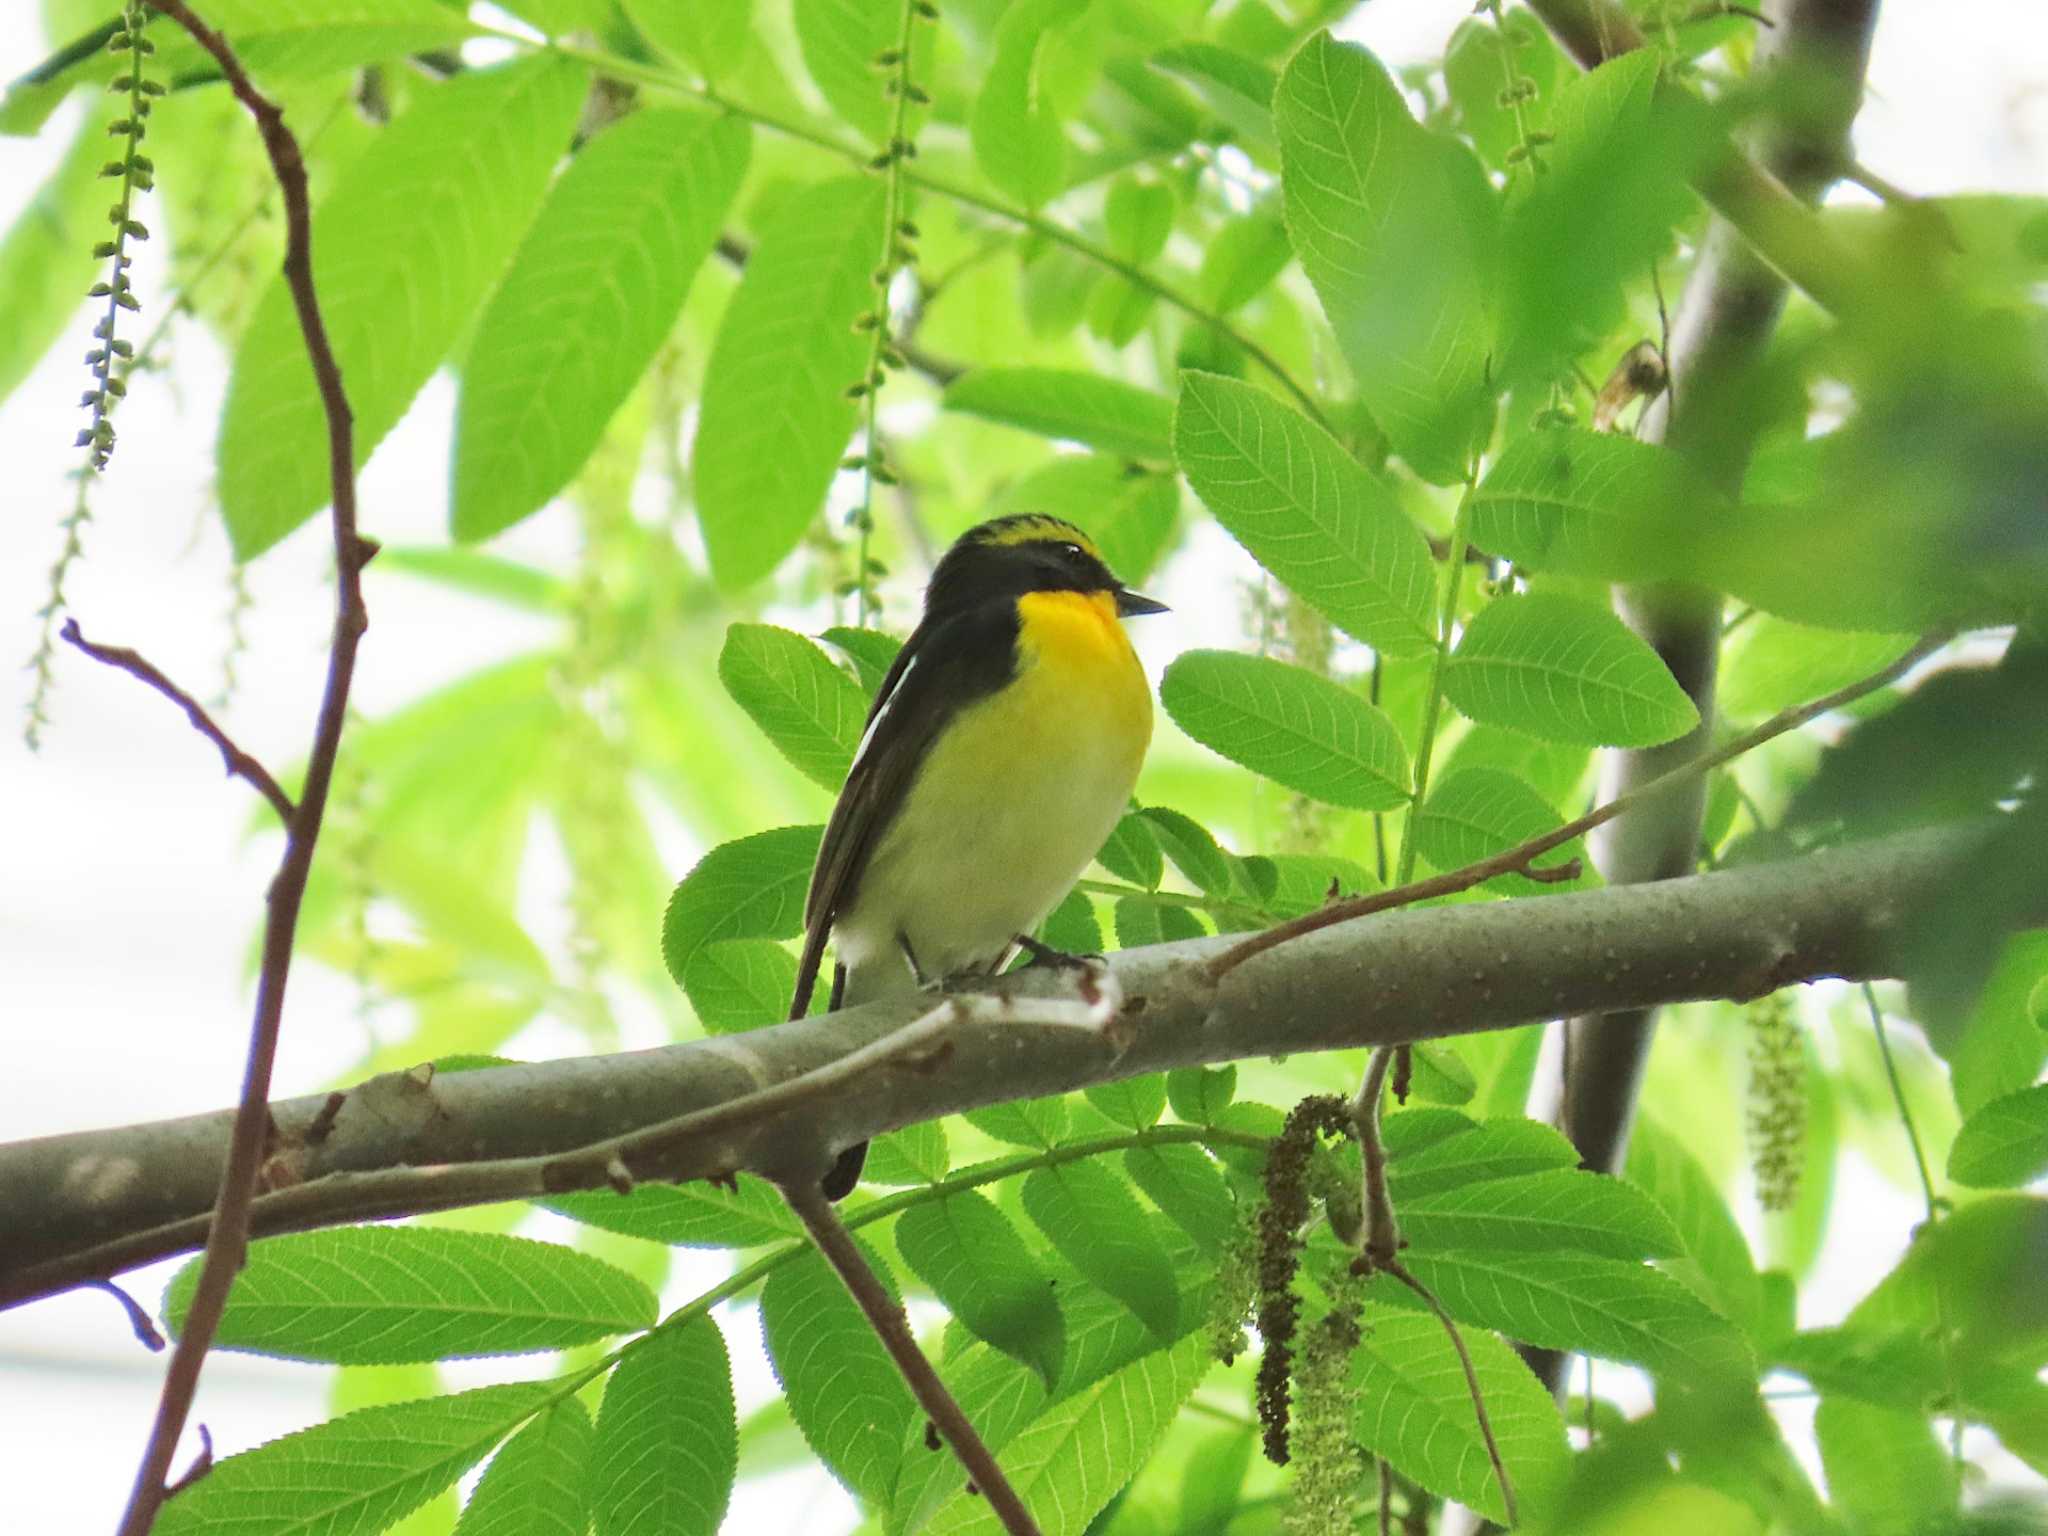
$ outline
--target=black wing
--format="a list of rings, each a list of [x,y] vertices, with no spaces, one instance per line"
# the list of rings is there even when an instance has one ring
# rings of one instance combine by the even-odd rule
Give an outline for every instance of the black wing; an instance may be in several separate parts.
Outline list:
[[[805,1014],[833,921],[850,903],[871,851],[899,808],[926,753],[946,723],[959,709],[997,690],[1014,675],[1018,620],[1014,603],[1001,600],[920,624],[894,660],[872,704],[863,741],[823,835],[805,906],[805,938],[789,1018]]]

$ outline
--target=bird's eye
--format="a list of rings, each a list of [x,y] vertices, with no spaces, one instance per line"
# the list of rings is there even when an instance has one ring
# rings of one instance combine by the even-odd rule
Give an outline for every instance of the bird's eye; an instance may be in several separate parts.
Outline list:
[[[1063,557],[1072,562],[1079,562],[1085,558],[1085,551],[1077,544],[1070,542],[1065,542],[1058,546],[1059,551]]]

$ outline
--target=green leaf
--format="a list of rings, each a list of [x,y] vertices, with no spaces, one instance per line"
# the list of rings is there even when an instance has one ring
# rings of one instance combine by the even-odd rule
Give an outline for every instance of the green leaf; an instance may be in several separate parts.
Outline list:
[[[1496,726],[1474,724],[1460,736],[1441,766],[1445,776],[1467,768],[1491,768],[1505,771],[1529,784],[1550,807],[1577,804],[1593,751],[1582,745],[1548,742]]]
[[[1203,937],[1208,932],[1192,912],[1181,906],[1137,896],[1119,898],[1113,910],[1114,926],[1119,949],[1130,949]]]
[[[2048,1084],[2042,1084],[1990,1101],[1969,1117],[1959,1129],[1950,1151],[1947,1167],[1949,1179],[1972,1188],[2004,1188],[2026,1184],[2048,1172]]]
[[[717,237],[749,162],[750,130],[741,119],[666,108],[646,108],[609,127],[585,145],[555,182],[478,326],[464,363],[455,424],[452,531],[459,540],[485,539],[523,519],[562,489],[581,468],[673,325],[695,276]]]
[[[1274,659],[1198,649],[1185,653],[1168,666],[1160,686],[1161,700],[1170,716],[1189,736],[1223,756],[1293,790],[1333,804],[1364,810],[1390,810],[1406,801],[1409,768],[1399,734],[1386,715],[1352,691],[1315,673]]]
[[[1041,924],[1036,936],[1039,942],[1069,955],[1092,955],[1101,953],[1104,947],[1102,932],[1095,915],[1093,903],[1085,892],[1075,888],[1066,894]]]
[[[1005,489],[992,510],[997,514],[1032,511],[1051,513],[1076,524],[1093,537],[1107,566],[1128,584],[1139,585],[1152,573],[1170,540],[1179,511],[1178,484],[1172,476],[1145,472],[1109,454],[1062,454]]]
[[[1168,1098],[1175,1116],[1183,1122],[1195,1125],[1212,1125],[1230,1104],[1234,1095],[1237,1075],[1235,1064],[1215,1068],[1181,1068],[1170,1070],[1166,1075]]]
[[[1754,1374],[1754,1363],[1738,1330],[1672,1277],[1640,1265],[1576,1253],[1501,1254],[1460,1251],[1409,1254],[1407,1265],[1455,1317],[1541,1347],[1578,1351],[1663,1372],[1690,1383],[1739,1380]],[[1388,1303],[1414,1307],[1415,1299],[1402,1288],[1388,1287],[1378,1294]]]
[[[870,142],[879,145],[887,136],[892,101],[884,96],[885,72],[874,64],[878,54],[897,45],[901,20],[901,7],[847,0],[794,0],[792,15],[798,46],[808,73],[836,114]],[[913,78],[929,79],[913,68]]]
[[[461,13],[428,0],[298,0],[286,7],[263,0],[216,0],[207,13],[208,24],[230,37],[243,64],[257,78],[307,78],[378,61],[457,45],[475,32]],[[192,75],[218,79],[218,66],[179,28],[159,26],[150,33],[160,49],[151,67],[172,80]]]
[[[1444,671],[1444,693],[1468,717],[1548,739],[1591,745],[1638,747],[1655,745],[1681,737],[1698,724],[1698,712],[1656,653],[1609,611],[1585,600],[1554,594],[1534,593],[1498,597],[1471,620]]]
[[[1084,1536],[1096,1516],[1143,1465],[1212,1364],[1206,1340],[1198,1334],[1144,1356],[1101,1381],[1058,1402],[998,1451],[997,1459],[1021,1499],[1037,1517],[1044,1536]],[[1003,1528],[986,1499],[960,1496],[947,1505],[926,1529],[934,1536],[996,1536]]]
[[[1035,1170],[1023,1181],[1022,1200],[1027,1214],[1064,1258],[1085,1276],[1127,1306],[1162,1341],[1173,1336],[1180,1310],[1173,1268],[1138,1203],[1115,1174],[1095,1162],[1079,1161]]]
[[[1169,807],[1144,807],[1138,814],[1146,820],[1160,846],[1184,877],[1205,895],[1227,896],[1233,887],[1229,862],[1210,832],[1192,818]]]
[[[1513,1117],[1470,1126],[1461,1115],[1447,1119],[1416,1110],[1388,1117],[1389,1187],[1397,1206],[1476,1181],[1508,1178],[1578,1165],[1578,1156],[1572,1144],[1551,1127],[1532,1120]],[[1430,1135],[1411,1144],[1397,1140],[1396,1125],[1401,1137],[1428,1128]]]
[[[950,1165],[949,1143],[941,1121],[926,1121],[904,1126],[873,1139],[863,1174],[864,1181],[883,1185],[908,1186],[936,1183],[945,1177]]]
[[[843,1283],[822,1257],[812,1251],[774,1271],[762,1289],[760,1308],[766,1347],[797,1424],[814,1453],[865,1502],[887,1504],[904,1450],[904,1432],[917,1410],[908,1388]],[[887,1267],[863,1244],[869,1263],[894,1295]]]
[[[2048,1297],[2039,1284],[2038,1254],[2048,1250],[2048,1199],[2001,1194],[1976,1200],[1921,1228],[1903,1260],[1850,1313],[1846,1324],[1860,1333],[1918,1331],[1945,1341],[1951,1370],[1981,1366],[2038,1368],[2048,1364]]]
[[[513,1383],[356,1411],[217,1462],[205,1477],[164,1505],[153,1529],[163,1536],[205,1536],[248,1530],[318,1532],[322,1536],[375,1536],[452,1485],[506,1435],[550,1401],[553,1391],[543,1383]]]
[[[1150,67],[1183,81],[1223,123],[1243,139],[1268,146],[1275,142],[1271,108],[1277,78],[1271,67],[1240,52],[1211,43],[1190,40],[1151,55]]]
[[[804,1235],[803,1229],[773,1186],[751,1174],[739,1173],[731,1188],[705,1179],[678,1184],[642,1182],[624,1196],[610,1190],[565,1193],[541,1202],[545,1208],[587,1225],[670,1246],[748,1248]]]
[[[745,61],[753,35],[752,0],[620,0],[626,14],[657,49],[680,62],[694,63],[709,80],[718,81],[730,76]]]
[[[983,1132],[999,1140],[1036,1150],[1046,1150],[1057,1144],[1066,1134],[1069,1116],[1064,1096],[1052,1095],[1041,1098],[993,1104],[965,1112],[964,1118]]]
[[[1275,875],[1274,890],[1261,904],[1272,917],[1286,919],[1317,909],[1330,899],[1333,884],[1339,896],[1359,895],[1380,889],[1380,882],[1363,866],[1350,859],[1330,854],[1282,854],[1265,856]]]
[[[905,1261],[970,1333],[1038,1372],[1050,1391],[1056,1383],[1064,1351],[1064,1321],[1051,1283],[1010,1221],[985,1197],[971,1190],[908,1209],[897,1221],[894,1237]]]
[[[1682,1242],[1670,1219],[1637,1188],[1608,1176],[1575,1169],[1558,1169],[1460,1186],[1404,1201],[1398,1214],[1405,1234],[1423,1249],[1481,1249],[1503,1255],[1520,1252],[1579,1252],[1619,1259],[1669,1258],[1682,1251]]]
[[[1401,510],[1390,485],[1361,466],[1330,435],[1259,388],[1215,375],[1184,371],[1174,430],[1175,458],[1193,488],[1229,532],[1275,577],[1343,630],[1393,659],[1432,651],[1436,637],[1434,568],[1423,535]]]
[[[877,302],[871,277],[880,254],[884,188],[877,178],[851,177],[820,183],[784,200],[763,228],[722,320],[705,376],[693,464],[699,513],[713,575],[727,591],[745,587],[771,573],[818,517],[857,419],[857,403],[846,391],[861,380],[869,343],[852,325]]]
[[[2048,1030],[2036,1022],[2044,987],[2048,987],[2048,931],[2019,931],[2008,938],[1960,1038],[1946,1048],[1957,1107],[1967,1118],[1995,1099],[2032,1085],[2048,1058]]]
[[[984,1344],[969,1340],[964,1348],[950,1352],[937,1367],[943,1381],[992,1452],[997,1452],[1038,1416],[1050,1399],[1038,1375]],[[884,1528],[893,1536],[917,1536],[939,1508],[962,1493],[958,1462],[947,1452],[931,1454],[921,1418],[910,1425],[898,1478]]]
[[[821,632],[819,637],[844,653],[852,660],[864,691],[871,698],[879,689],[903,644],[898,638],[880,631],[834,626]]]
[[[717,941],[744,938],[788,939],[802,932],[802,909],[823,828],[797,825],[756,834],[714,847],[675,888],[664,915],[662,941],[664,958],[672,977],[685,986],[690,963],[702,948]]]
[[[1677,452],[1620,433],[1543,427],[1511,440],[1471,496],[1470,534],[1473,545],[1530,569],[1622,582],[1681,575],[1692,536],[1721,513],[1722,501]]]
[[[492,1459],[456,1525],[453,1536],[584,1536],[589,1527],[594,1489],[589,1474],[595,1443],[594,1431],[581,1405],[571,1396],[553,1404],[508,1441]]]
[[[1823,1397],[1813,1423],[1832,1503],[1860,1536],[1904,1536],[1945,1527],[1955,1518],[1958,1495],[1955,1467],[1925,1413],[1874,1404],[1847,1397]]]
[[[599,1413],[590,1475],[595,1494],[595,1536],[635,1536],[654,1530],[666,1536],[716,1536],[729,1503],[737,1466],[737,1425],[730,1364],[722,1332],[709,1317],[700,1315],[678,1323],[673,1319],[631,1348],[611,1374]]]
[[[1456,870],[1558,828],[1563,820],[1524,780],[1499,769],[1474,767],[1447,772],[1434,785],[1415,823],[1416,848],[1423,859],[1440,871]],[[1582,837],[1574,839],[1536,861],[1538,869],[1554,869],[1577,857],[1583,872],[1571,881],[1542,883],[1519,873],[1500,874],[1485,882],[1486,888],[1517,895],[1583,889],[1600,883]]]
[[[1498,372],[1515,381],[1547,381],[1629,322],[1624,289],[1669,252],[1672,228],[1694,205],[1687,184],[1709,126],[1705,112],[1687,112],[1678,101],[1657,101],[1659,77],[1668,60],[1659,49],[1643,49],[1563,79],[1548,102],[1547,128],[1555,138],[1538,151],[1542,173],[1509,202],[1500,306],[1504,315]]]
[[[421,1227],[370,1226],[341,1228],[264,1238],[253,1243],[220,1322],[217,1345],[287,1358],[345,1364],[388,1364],[564,1348],[652,1326],[656,1300],[638,1281],[598,1259],[555,1244],[488,1233]],[[166,1294],[165,1316],[173,1331],[181,1331],[198,1281],[197,1258],[175,1275]]]
[[[1639,1119],[1629,1139],[1626,1174],[1630,1181],[1645,1190],[1671,1219],[1680,1236],[1687,1264],[1668,1266],[1680,1278],[1694,1284],[1707,1302],[1742,1327],[1755,1341],[1761,1329],[1763,1309],[1761,1286],[1750,1248],[1712,1177],[1679,1139],[1648,1118]]]
[[[455,590],[534,613],[558,615],[569,609],[573,594],[568,582],[542,569],[480,550],[446,546],[384,546],[377,557],[379,574],[396,570]]]
[[[64,156],[30,198],[0,244],[0,290],[8,299],[0,309],[0,400],[11,394],[68,326],[100,264],[90,253],[104,226],[103,190],[97,175],[107,156],[106,113],[97,109],[85,117]]]
[[[1086,0],[1019,0],[1004,11],[995,31],[993,56],[982,79],[968,125],[976,160],[991,183],[1033,209],[1059,192],[1065,178],[1066,148],[1053,90],[1045,76],[1057,64],[1047,43],[1051,34],[1081,13]]]
[[[1465,1374],[1453,1345],[1435,1317],[1382,1311],[1375,1313],[1354,1361],[1355,1427],[1361,1447],[1390,1461],[1397,1470],[1439,1496],[1462,1503],[1498,1522],[1506,1519],[1505,1504],[1481,1436]],[[1488,1418],[1526,1520],[1551,1504],[1562,1490],[1570,1463],[1562,1419],[1550,1393],[1515,1352],[1490,1333],[1468,1329],[1463,1336],[1485,1401]]]
[[[1157,836],[1142,814],[1128,813],[1121,817],[1097,856],[1096,861],[1119,878],[1148,889],[1157,889],[1163,876],[1164,864]]]
[[[1219,1256],[1237,1226],[1236,1204],[1221,1173],[1199,1147],[1182,1144],[1168,1144],[1127,1149],[1122,1155],[1123,1166],[1133,1183],[1208,1255]]]
[[[1159,1120],[1166,1106],[1165,1080],[1162,1074],[1154,1073],[1089,1086],[1083,1091],[1088,1102],[1115,1124],[1130,1130],[1141,1131],[1148,1129]]]
[[[797,973],[797,959],[781,944],[771,939],[743,938],[708,942],[696,950],[686,963],[681,983],[701,1024],[712,1034],[734,1033],[785,1021],[789,1014]]]
[[[1227,315],[1254,299],[1274,281],[1294,257],[1283,221],[1257,211],[1230,219],[1215,235],[1204,249],[1197,290],[1210,308]]]
[[[1759,719],[1827,694],[1896,660],[1915,641],[1913,636],[1815,628],[1759,612],[1742,623],[1725,644],[1717,687],[1717,705],[1733,719]]]
[[[1413,1075],[1412,1093],[1416,1099],[1429,1103],[1454,1106],[1470,1103],[1477,1090],[1477,1080],[1471,1069],[1449,1044],[1434,1042],[1416,1042],[1411,1049],[1411,1063]]]
[[[980,367],[966,373],[947,387],[943,399],[944,407],[1059,440],[1074,441],[1120,457],[1162,463],[1171,461],[1172,402],[1163,396],[1098,374],[1039,367]]]
[[[312,218],[314,279],[354,419],[355,463],[360,468],[442,361],[502,270],[538,207],[583,100],[588,77],[583,67],[549,55],[462,74],[427,90],[352,162]],[[327,423],[288,289],[280,273],[260,297],[234,358],[218,440],[219,496],[237,559],[261,554],[328,502]]]
[[[869,702],[857,685],[811,641],[789,630],[765,624],[735,624],[729,627],[718,661],[718,674],[727,691],[792,765],[824,789],[837,792],[859,745]]]
[[[1366,404],[1398,453],[1424,478],[1446,485],[1462,478],[1491,421],[1495,275],[1500,218],[1498,201],[1469,151],[1418,126],[1393,79],[1370,53],[1321,33],[1310,38],[1287,65],[1274,96],[1273,110],[1282,150],[1282,183],[1288,229]]]

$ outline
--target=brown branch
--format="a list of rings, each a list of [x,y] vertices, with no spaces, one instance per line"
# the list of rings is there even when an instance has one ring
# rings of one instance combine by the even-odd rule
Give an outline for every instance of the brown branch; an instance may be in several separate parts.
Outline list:
[[[1352,1124],[1360,1147],[1362,1172],[1362,1219],[1358,1244],[1360,1252],[1352,1264],[1353,1274],[1387,1274],[1410,1289],[1423,1300],[1444,1328],[1460,1360],[1481,1436],[1501,1492],[1509,1528],[1518,1524],[1516,1495],[1494,1436],[1480,1383],[1458,1326],[1437,1297],[1400,1262],[1398,1255],[1403,1244],[1387,1183],[1387,1160],[1381,1130],[1381,1104],[1390,1065],[1404,1047],[1383,1045],[1374,1051],[1351,1109]],[[1386,1504],[1385,1462],[1381,1460],[1381,1504],[1384,1524]]]
[[[148,1312],[125,1289],[108,1279],[96,1279],[90,1282],[91,1288],[102,1290],[111,1295],[122,1307],[136,1339],[152,1352],[162,1352],[167,1346],[166,1341],[154,1324]]]
[[[327,671],[300,801],[289,818],[285,851],[269,890],[257,993],[242,1088],[197,1287],[163,1385],[156,1414],[118,1536],[146,1536],[166,1495],[166,1477],[235,1276],[247,1251],[251,1210],[271,1120],[268,1099],[297,924],[334,772],[360,638],[368,625],[361,592],[360,568],[374,549],[357,530],[352,415],[315,290],[312,264],[310,200],[302,151],[279,106],[258,92],[228,42],[179,0],[147,0],[153,8],[179,25],[211,56],[258,129],[281,193],[288,228],[283,268],[326,418],[337,597]]]
[[[1509,1528],[1519,1524],[1516,1496],[1511,1479],[1502,1459],[1471,1358],[1458,1325],[1431,1290],[1395,1259],[1381,1266],[1385,1272],[1414,1292],[1428,1307],[1443,1327],[1459,1358],[1483,1443],[1503,1497]]]
[[[943,1383],[910,1332],[902,1306],[888,1294],[815,1178],[799,1178],[780,1186],[784,1199],[802,1222],[820,1253],[839,1275],[924,1410],[968,1474],[971,1487],[986,1499],[1009,1536],[1040,1536],[1039,1527],[973,1425]]]
[[[229,776],[243,778],[267,800],[288,828],[295,814],[295,805],[263,763],[237,746],[213,720],[207,710],[134,649],[99,645],[84,637],[75,618],[67,618],[60,632],[62,638],[91,658],[132,675],[182,708],[195,728],[219,749]]]
[[[1823,697],[1786,710],[1723,745],[1676,766],[1555,829],[1459,869],[1388,890],[1329,904],[1247,938],[1209,962],[1209,976],[1217,982],[1247,961],[1275,947],[1334,924],[1470,889],[1499,875],[1518,873],[1537,880],[1571,878],[1553,871],[1531,871],[1532,861],[1609,821],[1645,799],[1706,772],[1893,681],[1948,642],[1949,636],[1937,633],[1921,639],[1894,662]]]

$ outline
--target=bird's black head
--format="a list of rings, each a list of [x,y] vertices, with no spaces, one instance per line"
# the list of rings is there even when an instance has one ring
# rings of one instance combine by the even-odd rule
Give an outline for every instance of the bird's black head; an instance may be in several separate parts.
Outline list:
[[[925,607],[927,616],[966,609],[994,599],[1011,599],[1033,591],[1070,591],[1111,596],[1119,614],[1127,617],[1164,611],[1165,605],[1128,590],[1107,567],[1091,537],[1073,524],[1046,514],[1026,513],[991,520],[964,532],[941,559],[927,588]]]

